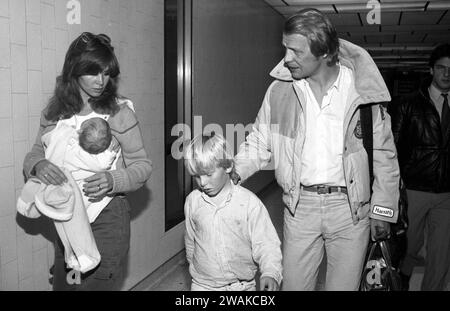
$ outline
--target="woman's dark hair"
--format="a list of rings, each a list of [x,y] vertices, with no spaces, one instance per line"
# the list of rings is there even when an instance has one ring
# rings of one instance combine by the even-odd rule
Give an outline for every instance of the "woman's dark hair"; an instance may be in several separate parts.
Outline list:
[[[299,34],[306,37],[309,43],[312,54],[317,57],[327,54],[330,58],[328,65],[333,65],[337,63],[339,50],[339,39],[335,28],[327,16],[323,14],[319,10],[311,8],[303,9],[287,19],[284,25],[283,33],[286,35]]]
[[[57,76],[55,91],[48,104],[45,115],[47,120],[56,121],[60,119],[67,119],[80,112],[83,107],[83,102],[80,93],[80,88],[78,82],[79,77],[85,75],[96,75],[107,70],[106,74],[110,76],[109,82],[106,86],[104,91],[100,96],[90,98],[89,101],[93,110],[97,112],[114,115],[119,109],[117,102],[117,85],[120,72],[119,64],[114,52],[114,48],[110,45],[110,38],[104,34],[95,35],[89,32],[84,32],[72,42],[66,54],[61,76]]]

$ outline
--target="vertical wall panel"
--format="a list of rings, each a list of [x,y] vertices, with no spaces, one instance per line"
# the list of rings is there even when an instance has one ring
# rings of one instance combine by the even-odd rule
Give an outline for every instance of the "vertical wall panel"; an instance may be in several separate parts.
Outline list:
[[[264,1],[254,0],[195,0],[193,18],[193,44],[194,48],[193,75],[194,87],[193,114],[202,117],[203,128],[210,124],[217,124],[221,126],[224,133],[227,124],[232,125],[241,124],[245,126],[253,122],[261,105],[266,89],[272,80],[269,76],[271,69],[278,63],[282,56],[281,36],[283,23],[283,18],[268,7]],[[245,185],[254,191],[260,190],[273,179],[273,171],[263,171],[251,178]]]

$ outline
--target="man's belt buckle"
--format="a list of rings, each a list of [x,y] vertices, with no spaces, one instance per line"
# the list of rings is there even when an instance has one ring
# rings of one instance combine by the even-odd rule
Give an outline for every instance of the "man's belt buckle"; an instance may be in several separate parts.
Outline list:
[[[322,185],[321,186],[317,186],[317,193],[320,194],[326,194],[330,193],[329,188],[329,187]]]

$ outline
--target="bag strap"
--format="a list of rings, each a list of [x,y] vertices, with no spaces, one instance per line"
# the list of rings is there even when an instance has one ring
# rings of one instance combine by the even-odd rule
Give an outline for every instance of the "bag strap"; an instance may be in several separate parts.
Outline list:
[[[369,252],[368,250],[368,255],[365,257],[367,257],[366,260],[372,258],[374,252],[376,248],[378,242],[374,242],[370,244],[372,245],[371,246]]]
[[[390,252],[388,248],[387,243],[385,240],[377,240],[379,241],[372,242],[367,256],[366,261],[371,258],[372,258],[374,252],[377,246],[379,246],[381,250],[382,255],[385,261],[386,265],[389,269],[393,269],[392,264]]]
[[[397,291],[399,291],[401,288],[400,280],[396,277],[395,276],[395,272],[396,270],[392,265],[391,257],[389,249],[386,241],[380,241],[377,243],[379,243],[382,253],[384,259],[386,264],[388,273],[391,275],[392,286],[392,290]]]
[[[371,186],[370,188],[372,193],[372,187],[374,179],[373,166],[373,128],[372,109],[372,105],[364,105],[360,107],[360,114],[361,128],[363,140],[363,145],[366,150],[368,157],[370,182]]]
[[[385,260],[388,269],[393,269],[392,265],[391,256],[388,247],[386,243],[386,241],[377,241],[377,243],[379,243],[382,253],[383,256]]]

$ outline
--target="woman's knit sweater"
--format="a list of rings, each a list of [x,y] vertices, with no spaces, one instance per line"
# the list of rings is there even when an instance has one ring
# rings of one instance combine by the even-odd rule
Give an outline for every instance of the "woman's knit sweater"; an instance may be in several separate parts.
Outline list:
[[[113,116],[109,117],[108,122],[111,128],[113,134],[119,142],[122,150],[121,156],[118,160],[116,169],[109,171],[113,178],[113,188],[108,194],[122,193],[134,191],[143,186],[150,176],[152,169],[152,163],[148,157],[143,144],[142,135],[135,112],[129,107],[133,104],[127,99],[118,99],[120,110]],[[31,150],[26,156],[24,160],[24,172],[27,178],[35,175],[34,169],[37,163],[45,159],[44,148],[41,139],[42,136],[55,128],[57,122],[46,120],[43,110],[41,115],[40,124],[36,140]]]

